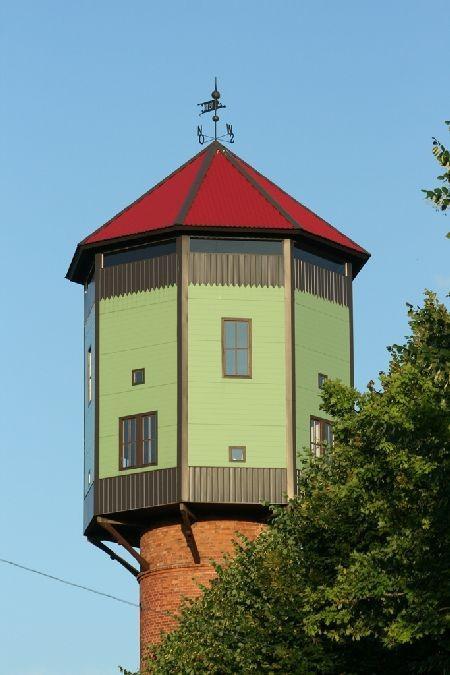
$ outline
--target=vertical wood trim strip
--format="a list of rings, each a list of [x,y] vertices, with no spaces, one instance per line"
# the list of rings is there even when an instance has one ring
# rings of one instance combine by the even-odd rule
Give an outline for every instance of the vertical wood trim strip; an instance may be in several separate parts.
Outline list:
[[[285,327],[285,395],[286,417],[285,421],[286,425],[286,456],[287,478],[287,492],[288,498],[292,498],[295,494],[295,471],[296,467],[295,454],[294,411],[294,366],[293,315],[293,277],[292,272],[293,250],[292,241],[284,238],[283,243],[284,273],[284,293]]]
[[[353,316],[353,304],[352,281],[352,263],[345,263],[345,280],[347,287],[347,298],[349,311],[349,315],[350,353],[350,385],[354,387],[354,339]]]
[[[189,501],[188,443],[188,289],[190,236],[182,235],[177,239],[178,265],[177,306],[178,314],[177,320],[178,362],[178,416],[178,465],[180,473],[180,501]]]

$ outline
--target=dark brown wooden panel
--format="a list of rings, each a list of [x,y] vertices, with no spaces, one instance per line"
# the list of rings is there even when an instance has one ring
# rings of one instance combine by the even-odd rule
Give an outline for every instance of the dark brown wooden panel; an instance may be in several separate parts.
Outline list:
[[[175,252],[167,255],[115,265],[100,269],[99,280],[100,290],[100,299],[104,299],[136,292],[146,291],[177,284],[177,256]]]
[[[152,507],[175,503],[178,501],[178,468],[170,468],[123,475],[99,480],[95,495],[95,514],[99,515]]]
[[[351,277],[345,276],[336,272],[323,268],[302,260],[295,258],[293,262],[294,264],[294,285],[295,289],[315,295],[322,298],[342,305],[349,306],[351,295]]]
[[[250,286],[275,286],[282,287],[284,283],[283,256],[278,255],[241,254],[222,253],[191,252],[189,259],[189,282],[193,284],[207,284]]]
[[[260,468],[238,467],[189,467],[189,502],[210,502],[220,504],[230,503],[257,504],[262,502],[281,503],[286,503],[286,468]]]

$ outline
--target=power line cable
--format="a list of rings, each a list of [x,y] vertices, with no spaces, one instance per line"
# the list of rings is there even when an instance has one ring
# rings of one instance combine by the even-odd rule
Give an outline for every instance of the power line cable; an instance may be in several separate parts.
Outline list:
[[[135,607],[139,607],[139,604],[102,592],[98,591],[89,587],[74,583],[35,569],[27,567],[18,563],[6,559],[0,558],[0,562],[2,562],[26,571],[34,573],[70,586],[78,588],[119,602]]]

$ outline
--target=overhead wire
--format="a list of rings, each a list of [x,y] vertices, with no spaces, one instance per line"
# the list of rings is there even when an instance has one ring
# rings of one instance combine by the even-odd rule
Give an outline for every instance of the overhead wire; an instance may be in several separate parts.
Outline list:
[[[66,580],[39,570],[34,569],[10,560],[0,558],[0,562],[4,563],[29,572],[36,574],[61,583],[70,586],[84,590],[95,594],[101,596],[135,607],[139,607],[139,604],[126,600],[110,594],[105,593],[89,587]]]

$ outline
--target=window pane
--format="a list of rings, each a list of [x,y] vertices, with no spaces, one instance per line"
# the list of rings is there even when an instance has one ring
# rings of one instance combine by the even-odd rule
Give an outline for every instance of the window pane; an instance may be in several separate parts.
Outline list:
[[[236,350],[237,356],[237,375],[249,375],[248,368],[248,349],[240,349]]]
[[[129,419],[123,421],[123,440],[124,444],[129,443],[136,440],[136,417],[132,417]]]
[[[236,330],[235,326],[236,322],[232,321],[224,321],[224,346],[227,348],[231,348],[236,346]]]
[[[143,448],[143,464],[152,464],[156,463],[156,415],[152,414],[153,415],[147,415],[142,419],[143,443],[142,450]]]
[[[132,372],[132,384],[135,385],[143,384],[145,380],[145,369],[141,368],[143,369],[137,369]]]
[[[239,348],[247,348],[249,343],[248,342],[248,330],[249,326],[247,322],[238,321],[240,322],[236,322],[237,337],[236,342],[236,346]]]
[[[229,349],[225,349],[225,375],[236,375],[235,358],[235,350]]]
[[[230,450],[230,460],[233,461],[244,461],[245,459],[245,452],[243,447],[231,447]]]
[[[149,464],[156,463],[155,443],[153,439],[151,440],[145,440],[143,443],[143,464]]]
[[[149,439],[151,435],[150,432],[150,416],[144,416],[142,420],[143,429],[142,430],[143,434],[142,436],[144,440],[145,440]]]
[[[328,378],[328,376],[322,373],[319,373],[318,376],[318,385],[321,389]]]
[[[262,255],[282,255],[282,245],[280,241],[244,240],[246,239],[207,239],[190,237],[190,250],[194,252],[221,253],[250,253]]]
[[[128,468],[136,466],[136,442],[132,442],[125,445],[123,451],[123,467]]]
[[[114,253],[104,255],[104,267],[106,268],[115,265],[133,262],[140,260],[152,259],[152,258],[170,254],[175,252],[176,249],[175,242],[168,242],[162,244],[143,247],[132,249],[125,251]]]
[[[130,429],[130,440],[132,441],[136,441],[136,426],[137,428],[136,422],[136,418],[132,418],[128,420],[128,421]]]
[[[332,426],[329,422],[324,422],[323,425],[323,441],[327,443],[330,447],[333,443],[333,435]]]
[[[321,456],[320,435],[320,420],[310,419],[310,439],[311,449],[313,453],[317,456]]]

